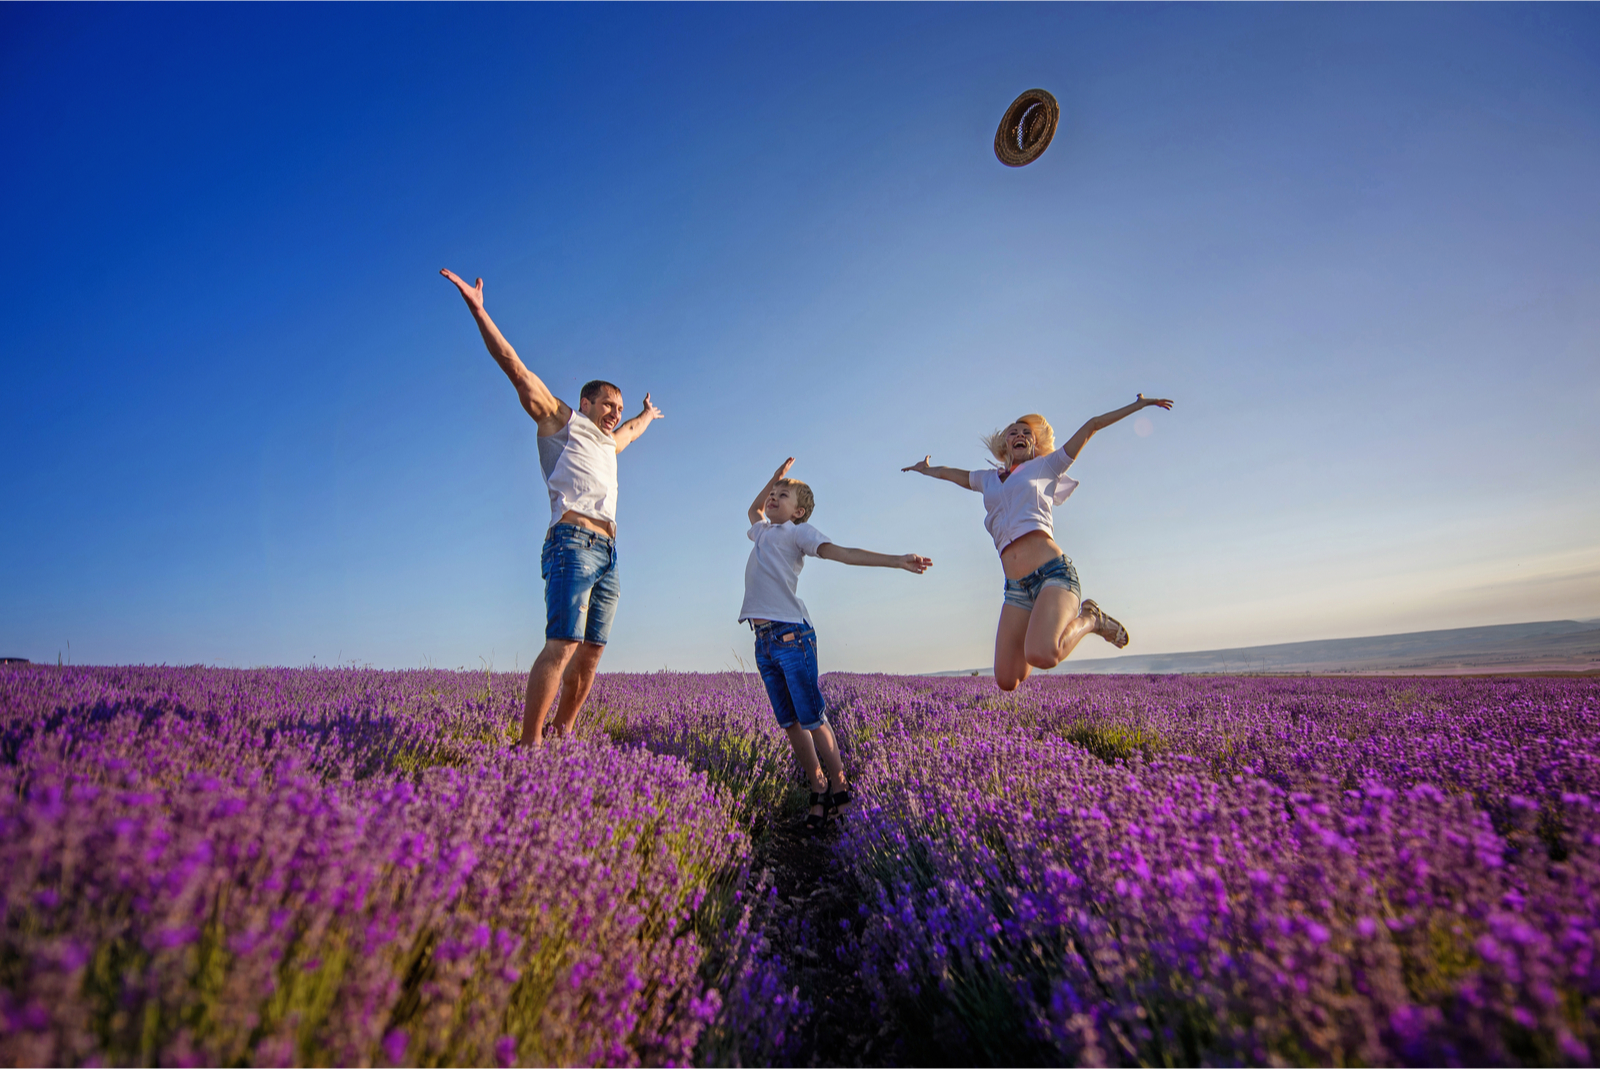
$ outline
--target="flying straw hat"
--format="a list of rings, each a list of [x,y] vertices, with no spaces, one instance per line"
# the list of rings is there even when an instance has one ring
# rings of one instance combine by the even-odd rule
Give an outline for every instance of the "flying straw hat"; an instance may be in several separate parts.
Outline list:
[[[1042,89],[1031,89],[1019,95],[1005,112],[995,135],[994,150],[999,161],[1008,166],[1021,167],[1037,159],[1047,148],[1055,131],[1059,116],[1059,106],[1052,94]]]

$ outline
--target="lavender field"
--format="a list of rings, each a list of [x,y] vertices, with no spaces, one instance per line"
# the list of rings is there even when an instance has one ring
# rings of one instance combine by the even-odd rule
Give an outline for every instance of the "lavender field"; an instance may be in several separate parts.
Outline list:
[[[1008,696],[987,680],[835,675],[823,678],[859,801],[830,836],[805,845],[791,831],[805,800],[758,681],[748,674],[601,676],[577,739],[532,755],[507,748],[521,707],[521,679],[483,673],[0,666],[0,875],[6,921],[0,951],[0,1059],[8,1063],[387,1064],[899,1062],[905,1064],[1591,1064],[1599,1053],[1600,683],[1594,680],[1302,679],[1071,677],[1036,679]],[[781,860],[805,850],[848,909],[816,910]]]

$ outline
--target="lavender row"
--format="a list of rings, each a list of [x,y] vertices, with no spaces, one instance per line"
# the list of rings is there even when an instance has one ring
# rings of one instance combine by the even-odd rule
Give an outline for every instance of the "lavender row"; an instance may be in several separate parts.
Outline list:
[[[878,995],[874,1014],[897,1023],[912,1061],[1254,1062],[1583,1063],[1593,1060],[1597,1003],[1594,966],[1600,777],[1600,688],[1591,680],[1036,679],[1021,694],[999,695],[986,681],[834,676],[824,682],[867,804],[837,846],[861,880],[863,925],[852,951]],[[791,772],[767,747],[774,734],[748,677],[679,677],[647,700],[627,678],[613,680],[611,734],[660,748],[745,785],[746,811],[776,816]]]
[[[1096,1063],[1251,1063],[1588,1064],[1600,1048],[1600,977],[1594,957],[1600,915],[1600,689],[1593,681],[1038,679],[1017,695],[1000,695],[976,682],[852,677],[829,681],[855,742],[855,770],[867,802],[839,843],[863,886],[860,963],[876,995],[875,1011],[905,1021],[909,1059]]]
[[[738,888],[748,863],[748,837],[734,819],[730,794],[677,760],[603,742],[575,742],[534,756],[506,751],[503,740],[521,700],[514,680],[453,673],[22,668],[0,672],[0,883],[6,915],[0,955],[0,1058],[21,1064],[94,1062],[427,1064],[670,1063],[780,1048],[794,1015],[793,995],[762,957],[762,937]]]
[[[471,673],[100,669],[2,673],[8,864],[5,1044],[35,1060],[244,1059],[444,1062],[461,1060],[728,1061],[780,1057],[796,1022],[794,999],[764,955],[760,896],[725,893],[749,840],[794,813],[794,774],[757,682],[748,675],[603,676],[595,687],[582,742],[532,761],[503,754],[520,706],[520,679]],[[867,1013],[899,1030],[910,1061],[1587,1063],[1595,1054],[1600,689],[1593,681],[1308,680],[1041,678],[1006,696],[986,681],[831,676],[823,681],[863,801],[832,845],[859,882],[863,916],[837,948],[874,992]],[[84,900],[123,903],[101,920],[48,899],[50,859],[118,857],[118,836],[156,812],[157,862],[73,877]],[[365,955],[343,891],[272,886],[273,874],[326,871],[409,923]],[[288,937],[232,901],[246,891],[294,903]],[[260,928],[279,941],[255,980],[227,980],[255,948],[227,941]],[[502,832],[474,806],[517,828],[544,813],[573,839]],[[598,923],[610,933],[546,968],[531,947],[576,944]],[[411,867],[383,852],[407,834],[423,834],[425,860]],[[244,868],[223,846],[271,842],[286,841]],[[451,842],[475,852],[459,888],[448,879]],[[656,820],[677,821],[666,851],[640,850]],[[520,936],[508,979],[492,980],[501,941]],[[593,982],[573,1013],[563,1017],[556,988]],[[496,908],[471,897],[478,872],[506,903]],[[575,898],[606,903],[589,914],[559,912]],[[213,818],[208,790],[241,809]],[[52,826],[98,840],[39,839]],[[529,873],[562,872],[570,895]],[[669,855],[677,883],[650,866]]]

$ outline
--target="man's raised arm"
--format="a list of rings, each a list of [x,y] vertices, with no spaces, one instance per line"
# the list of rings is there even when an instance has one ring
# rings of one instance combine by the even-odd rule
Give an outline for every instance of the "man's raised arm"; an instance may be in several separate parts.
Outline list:
[[[457,287],[475,319],[487,349],[514,385],[523,407],[536,422],[541,436],[557,433],[571,417],[571,408],[551,393],[542,381],[526,367],[485,310],[483,302],[483,282],[480,277],[472,287],[450,270],[442,269],[440,273]]]
[[[663,417],[662,411],[652,403],[651,396],[648,392],[644,397],[643,409],[639,414],[618,426],[612,433],[616,451],[620,452],[645,431],[652,421]]]

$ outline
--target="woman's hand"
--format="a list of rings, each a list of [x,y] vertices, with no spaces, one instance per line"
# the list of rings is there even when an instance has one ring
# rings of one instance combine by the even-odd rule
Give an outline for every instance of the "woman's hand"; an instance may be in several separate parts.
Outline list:
[[[932,564],[931,559],[914,554],[906,554],[896,558],[896,567],[918,574],[925,572]]]
[[[946,480],[971,490],[971,473],[967,471],[948,467],[931,465],[931,454],[916,464],[902,468],[902,472],[917,472],[933,478]]]
[[[1169,399],[1147,398],[1141,393],[1137,393],[1135,402],[1113,411],[1091,418],[1072,436],[1062,448],[1062,452],[1068,457],[1077,460],[1090,437],[1138,411],[1146,407],[1155,406],[1167,410],[1172,409],[1173,401]]]

